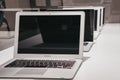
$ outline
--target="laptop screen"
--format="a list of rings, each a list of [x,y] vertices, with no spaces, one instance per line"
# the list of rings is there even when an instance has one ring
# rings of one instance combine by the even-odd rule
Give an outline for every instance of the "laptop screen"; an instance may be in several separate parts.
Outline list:
[[[33,15],[29,16],[21,15],[20,18],[19,26],[18,49],[18,54],[79,54],[79,46],[80,28],[80,19],[81,19],[80,15],[50,15],[44,16],[36,15],[38,16]]]
[[[98,10],[95,10],[95,24],[94,31],[97,31],[97,23],[98,25],[97,20],[98,20],[97,13],[98,15]]]

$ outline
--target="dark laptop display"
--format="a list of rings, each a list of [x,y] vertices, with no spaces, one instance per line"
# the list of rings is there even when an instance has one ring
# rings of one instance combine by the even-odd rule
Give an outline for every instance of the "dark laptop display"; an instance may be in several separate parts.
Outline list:
[[[80,28],[80,15],[63,15],[57,16],[59,15],[54,16],[53,15],[49,16],[20,16],[19,33],[18,54],[28,54],[32,53],[37,54],[78,54],[79,50],[79,46]]]
[[[103,8],[103,24],[105,24],[105,8]]]
[[[94,32],[93,34],[94,30],[95,24],[95,11],[92,9],[67,9],[69,10],[65,9],[66,10],[62,9],[49,9],[46,11],[64,11],[62,10],[67,11],[84,11],[85,13],[85,26],[84,37],[84,41],[87,42],[93,42],[93,39],[94,35],[93,37]],[[42,10],[45,11],[47,10]]]
[[[99,13],[97,12],[99,11],[95,10],[95,24],[94,31],[97,31],[97,25],[98,23],[97,24],[98,19],[97,14]]]
[[[102,9],[100,9],[100,15],[99,26],[103,25],[102,24],[101,22],[102,20]]]

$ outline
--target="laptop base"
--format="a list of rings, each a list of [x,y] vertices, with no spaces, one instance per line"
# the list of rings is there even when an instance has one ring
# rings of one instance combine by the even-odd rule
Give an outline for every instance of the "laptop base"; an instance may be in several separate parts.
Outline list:
[[[81,59],[77,59],[73,67],[71,68],[73,69],[69,69],[55,68],[34,68],[28,67],[30,68],[26,68],[20,67],[22,68],[18,67],[20,68],[5,68],[5,64],[2,65],[2,68],[0,68],[0,79],[32,79],[47,80],[72,80],[74,78],[74,74],[76,74],[78,70],[82,63],[82,60]],[[7,64],[15,60],[16,59],[12,59],[11,61],[6,62]],[[69,75],[67,74],[72,73]]]
[[[89,52],[92,47],[94,43],[95,42],[88,42],[88,44],[86,45],[84,45],[84,50],[82,51],[86,52]]]

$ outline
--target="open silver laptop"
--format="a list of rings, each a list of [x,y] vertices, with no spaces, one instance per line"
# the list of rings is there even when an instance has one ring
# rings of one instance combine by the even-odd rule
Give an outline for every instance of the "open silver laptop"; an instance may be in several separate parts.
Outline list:
[[[16,29],[15,42],[15,46],[14,59],[11,60],[0,66],[0,78],[7,78],[26,79],[53,79],[51,80],[58,79],[63,79],[61,80],[68,79],[73,79],[79,68],[82,62],[83,46],[84,25],[84,19],[85,15],[84,12],[77,11],[79,12],[18,12],[16,15]]]

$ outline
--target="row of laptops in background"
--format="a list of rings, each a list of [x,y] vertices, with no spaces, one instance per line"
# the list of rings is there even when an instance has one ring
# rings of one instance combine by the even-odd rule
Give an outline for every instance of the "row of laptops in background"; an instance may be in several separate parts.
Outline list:
[[[73,9],[69,11],[70,10],[63,8],[65,9],[59,10],[49,10],[37,12],[19,12],[16,14],[15,37],[14,58],[9,61],[8,61],[0,66],[0,78],[4,78],[27,79],[40,79],[45,80],[43,79],[58,80],[72,80],[75,76],[81,65],[83,61],[83,43],[89,43],[88,39],[91,38],[92,42],[94,42],[94,30],[95,25],[94,21],[95,17],[95,11],[91,9],[85,10],[86,9],[82,10],[77,9],[77,11]],[[87,35],[91,36],[87,39],[85,39]]]
[[[85,24],[84,39],[84,52],[86,52],[90,51],[91,48],[95,41],[98,37],[99,36],[101,31],[102,31],[104,24],[105,20],[104,22],[105,12],[105,8],[101,6],[97,7],[89,6],[86,6],[82,7],[65,7],[58,9],[43,9],[40,11],[65,11],[69,12],[70,11],[75,11],[73,12],[78,11],[84,11],[85,13]]]
[[[1,11],[7,12],[13,15],[13,13],[15,13],[19,11],[42,11],[40,12],[45,11],[84,11],[86,16],[85,19],[85,24],[84,39],[84,51],[87,52],[89,51],[94,43],[94,42],[98,37],[99,36],[102,29],[105,21],[104,22],[105,12],[105,8],[101,6],[97,7],[89,6],[85,6],[81,7],[64,7],[57,9],[44,9],[34,8],[32,9],[26,8],[22,10],[23,9],[15,9],[11,10],[13,9],[9,10],[11,9],[6,10],[8,9],[4,9]],[[8,33],[8,37],[12,36],[14,36],[10,34],[12,33]],[[13,21],[15,20],[12,18],[10,18],[14,20],[11,21]],[[12,24],[12,26],[16,26],[14,25]]]
[[[105,8],[101,6],[97,7],[89,6],[86,6],[82,7],[64,7],[57,9],[36,9],[38,8],[30,9],[25,9],[22,11],[39,11],[40,10],[41,12],[46,11],[69,11],[67,12],[72,11],[84,11],[85,13],[85,24],[84,39],[84,51],[86,52],[90,51],[91,48],[95,41],[98,37],[99,36],[101,31],[103,28],[104,22],[105,12]],[[19,9],[19,11],[21,11],[23,10]]]

